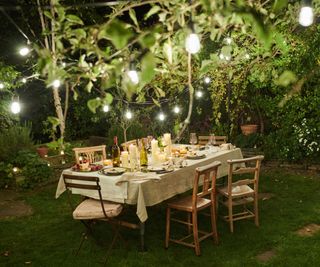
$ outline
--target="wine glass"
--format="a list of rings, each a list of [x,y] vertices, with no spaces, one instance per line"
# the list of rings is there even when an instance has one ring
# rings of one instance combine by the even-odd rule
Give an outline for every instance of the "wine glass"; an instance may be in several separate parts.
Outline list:
[[[196,133],[190,133],[190,137],[189,141],[191,145],[196,145],[198,140],[197,139]]]
[[[211,133],[209,139],[209,143],[211,146],[215,146],[216,145],[216,141],[215,136],[212,132],[212,135]]]

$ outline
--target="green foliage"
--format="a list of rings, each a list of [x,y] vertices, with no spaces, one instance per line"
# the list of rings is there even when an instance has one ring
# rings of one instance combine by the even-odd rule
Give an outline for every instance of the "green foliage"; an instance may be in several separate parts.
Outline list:
[[[11,127],[0,132],[0,161],[9,161],[15,158],[17,153],[21,150],[29,149],[33,149],[33,144],[31,132],[31,124],[27,124],[22,126],[18,125],[14,125]]]
[[[261,147],[263,140],[263,136],[259,135],[261,134],[254,133],[253,134],[245,135],[241,134],[237,136],[236,137],[234,141],[234,142],[237,147],[244,148],[257,148]]]

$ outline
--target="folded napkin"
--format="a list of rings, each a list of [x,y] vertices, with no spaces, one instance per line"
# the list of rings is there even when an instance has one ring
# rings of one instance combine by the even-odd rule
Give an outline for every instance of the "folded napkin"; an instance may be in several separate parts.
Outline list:
[[[125,173],[117,180],[115,184],[118,185],[119,185],[124,182],[135,181],[153,180],[159,180],[161,179],[160,176],[155,173],[149,172],[150,173],[136,172],[129,172]]]

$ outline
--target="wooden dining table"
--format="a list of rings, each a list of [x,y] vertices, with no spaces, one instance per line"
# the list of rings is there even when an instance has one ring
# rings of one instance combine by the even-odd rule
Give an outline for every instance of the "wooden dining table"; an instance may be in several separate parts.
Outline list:
[[[219,168],[217,177],[220,178],[227,175],[228,169],[227,160],[243,158],[240,148],[224,149],[217,147],[211,147],[200,152],[204,155],[203,158],[195,159],[186,159],[184,167],[175,169],[171,172],[158,174],[154,172],[140,173],[142,172],[127,172],[121,175],[114,175],[112,176],[106,175],[99,171],[95,172],[76,172],[71,169],[63,170],[63,174],[91,176],[99,177],[102,196],[103,199],[120,203],[124,203],[136,206],[136,214],[139,220],[139,224],[142,247],[144,247],[144,233],[145,223],[148,218],[147,207],[153,206],[184,192],[190,190],[193,186],[194,174],[195,168],[209,164],[215,161],[220,161],[221,165]],[[71,193],[78,194],[97,199],[99,198],[98,194],[88,191],[82,190],[73,190]],[[56,199],[66,190],[63,179],[61,174],[56,191]]]

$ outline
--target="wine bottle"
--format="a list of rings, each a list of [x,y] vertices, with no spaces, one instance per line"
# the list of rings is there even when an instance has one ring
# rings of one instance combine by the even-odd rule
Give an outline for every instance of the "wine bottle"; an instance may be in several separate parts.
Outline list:
[[[143,139],[141,139],[140,142],[140,165],[143,166],[147,166],[148,164],[148,158],[147,151],[145,145],[143,141]]]
[[[111,150],[112,150],[112,161],[113,167],[120,167],[120,149],[118,145],[118,141],[117,136],[114,136],[114,143]]]

